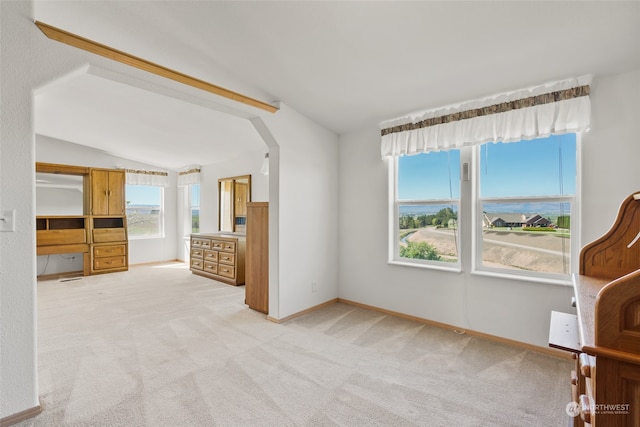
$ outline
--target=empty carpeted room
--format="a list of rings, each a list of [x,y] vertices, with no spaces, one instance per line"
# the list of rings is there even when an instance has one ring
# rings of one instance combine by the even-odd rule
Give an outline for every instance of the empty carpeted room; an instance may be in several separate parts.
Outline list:
[[[640,174],[636,165],[640,127],[640,1],[467,1],[63,1],[0,1],[0,424],[26,426],[372,426],[640,426]]]

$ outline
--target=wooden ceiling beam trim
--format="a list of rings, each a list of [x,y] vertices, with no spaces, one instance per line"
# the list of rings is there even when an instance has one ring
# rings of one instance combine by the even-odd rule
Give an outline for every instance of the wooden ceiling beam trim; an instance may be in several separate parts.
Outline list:
[[[48,38],[110,59],[171,80],[202,90],[248,105],[273,113],[278,112],[278,108],[270,104],[241,94],[207,82],[187,75],[124,52],[60,29],[39,21],[35,21],[36,25]]]

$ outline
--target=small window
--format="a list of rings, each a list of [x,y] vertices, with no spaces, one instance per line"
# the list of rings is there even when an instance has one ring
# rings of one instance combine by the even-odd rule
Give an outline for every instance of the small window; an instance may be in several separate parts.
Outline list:
[[[200,230],[199,219],[200,221],[200,184],[194,184],[190,186],[190,204],[191,226],[191,233],[198,233]]]
[[[395,163],[397,172],[396,176],[393,231],[395,243],[392,248],[391,261],[427,265],[438,265],[459,268],[459,251],[458,216],[460,192],[460,150],[451,150],[444,152],[434,152],[401,157]]]
[[[126,185],[126,212],[129,237],[136,238],[142,238],[163,237],[163,188],[158,186],[132,185]]]
[[[476,252],[477,266],[479,270],[514,273],[524,275],[568,277],[572,270],[572,246],[571,235],[576,226],[575,218],[576,174],[576,134],[567,134],[526,141],[482,145],[478,147],[479,159],[479,170],[477,175],[479,184],[478,214],[476,220],[480,230]]]

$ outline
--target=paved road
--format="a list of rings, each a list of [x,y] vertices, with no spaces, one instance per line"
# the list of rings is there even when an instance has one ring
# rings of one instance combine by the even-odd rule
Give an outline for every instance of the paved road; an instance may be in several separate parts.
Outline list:
[[[492,239],[488,239],[484,238],[482,242],[487,242],[500,245],[514,247],[529,250],[560,256],[565,255],[565,252],[546,249],[536,247],[532,246],[518,244],[507,242]],[[569,247],[566,253],[568,254],[570,250]]]

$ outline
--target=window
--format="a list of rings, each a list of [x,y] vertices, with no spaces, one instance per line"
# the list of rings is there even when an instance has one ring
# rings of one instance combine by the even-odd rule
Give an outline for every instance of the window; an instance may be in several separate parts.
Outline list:
[[[126,212],[128,227],[128,233],[130,238],[142,238],[163,237],[163,187],[143,185],[126,185]]]
[[[479,191],[476,212],[477,229],[476,266],[478,270],[508,272],[541,277],[566,277],[571,273],[572,229],[576,227],[575,203],[577,167],[576,160],[576,134],[565,134],[551,137],[510,143],[486,144],[477,147],[479,158],[477,175]]]
[[[399,157],[396,161],[397,168],[394,210],[394,235],[391,259],[395,261],[446,266],[459,269],[458,240],[458,216],[460,192],[460,150],[450,150]]]
[[[395,159],[390,165],[390,246],[390,261],[417,264],[415,253],[424,254],[440,263],[448,261],[438,253],[422,248],[418,251],[409,250],[409,241],[421,239],[420,231],[427,227],[428,217],[419,220],[420,210],[432,216],[433,225],[442,226],[442,220],[435,217],[450,215],[449,224],[457,243],[456,254],[449,257],[461,268],[471,268],[473,273],[496,273],[566,283],[576,268],[572,254],[577,254],[577,239],[571,239],[577,229],[578,167],[579,133],[589,130],[591,105],[589,96],[591,76],[580,76],[428,110],[418,111],[381,122],[381,157]],[[422,165],[423,176],[411,172],[413,162],[403,160],[402,156],[444,152],[459,150],[459,164],[457,169],[450,163],[454,154],[449,155],[447,173],[440,169],[445,163],[444,156],[432,165]],[[437,186],[443,176],[449,181],[449,200],[439,199],[431,193],[414,195],[405,190],[415,185],[420,188]],[[460,182],[460,197],[455,192],[456,182]],[[443,228],[432,228],[428,232],[441,232]],[[427,207],[442,210],[426,212]],[[451,204],[451,211],[443,210]]]
[[[200,231],[200,227],[199,223],[200,219],[200,184],[194,184],[189,186],[190,193],[189,202],[190,200],[190,205],[191,229],[191,233],[197,233]]]
[[[570,238],[577,226],[577,134],[565,134],[543,138],[507,143],[488,143],[471,147],[396,157],[391,170],[394,187],[390,253],[390,262],[457,270],[461,269],[460,237],[473,240],[473,271],[532,277],[565,280],[574,269],[571,254],[577,252],[577,244]],[[469,166],[464,163],[474,157],[475,173],[465,174],[461,182],[461,171]],[[466,224],[459,221],[460,208],[471,211]],[[461,199],[461,186],[468,185],[465,198]]]

